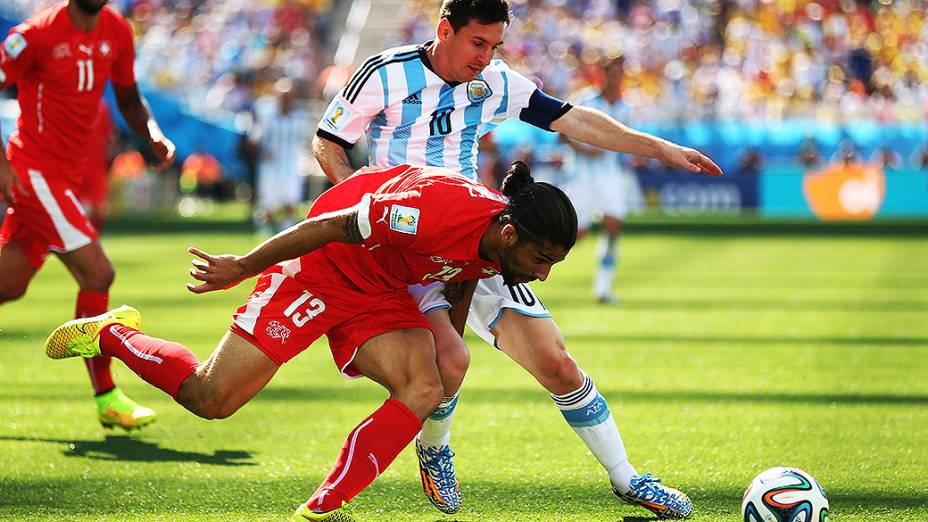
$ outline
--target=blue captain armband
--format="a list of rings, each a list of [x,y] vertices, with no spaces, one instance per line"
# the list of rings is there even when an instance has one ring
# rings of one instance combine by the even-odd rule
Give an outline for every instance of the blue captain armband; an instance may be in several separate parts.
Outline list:
[[[551,96],[537,88],[530,97],[528,106],[522,109],[519,116],[520,120],[547,131],[551,131],[550,124],[568,112],[573,106],[569,103]]]

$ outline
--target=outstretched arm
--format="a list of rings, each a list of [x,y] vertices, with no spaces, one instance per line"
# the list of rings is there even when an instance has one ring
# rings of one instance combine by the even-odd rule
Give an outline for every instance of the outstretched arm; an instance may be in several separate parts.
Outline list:
[[[158,167],[165,168],[173,162],[175,151],[175,145],[164,136],[159,126],[151,114],[149,106],[139,92],[137,84],[121,85],[112,83],[117,105],[127,124],[137,135],[147,140],[155,155],[161,163]]]
[[[573,106],[570,110],[550,124],[551,130],[562,133],[570,138],[611,151],[634,154],[658,159],[669,166],[684,169],[695,173],[702,172],[715,176],[722,176],[722,171],[711,159],[694,149],[683,147],[657,137],[631,129],[600,111],[581,106]]]
[[[196,294],[229,288],[248,278],[255,276],[279,262],[299,257],[333,242],[361,244],[364,240],[358,224],[358,208],[352,208],[335,214],[328,214],[307,219],[285,230],[263,242],[244,256],[228,255],[211,255],[193,247],[188,248],[188,252],[200,258],[192,261],[193,268],[189,271],[192,277],[202,282],[198,285],[187,283],[187,289]]]

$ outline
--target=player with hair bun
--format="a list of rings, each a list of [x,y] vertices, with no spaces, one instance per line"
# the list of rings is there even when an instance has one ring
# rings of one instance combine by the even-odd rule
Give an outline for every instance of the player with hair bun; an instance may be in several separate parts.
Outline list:
[[[447,167],[476,179],[479,138],[510,117],[598,148],[655,158],[672,167],[695,173],[723,175],[718,166],[703,153],[627,127],[600,111],[560,100],[542,91],[536,84],[495,57],[511,18],[508,0],[443,0],[433,41],[388,49],[366,59],[332,101],[321,120],[313,144],[314,153],[326,175],[337,184],[354,173],[345,153],[364,135],[369,139],[370,164],[383,167],[404,163]],[[455,513],[462,505],[450,442],[450,428],[460,389],[471,358],[462,336],[465,320],[476,334],[527,370],[548,392],[565,419],[605,469],[614,493],[623,501],[639,505],[664,518],[684,518],[692,512],[692,504],[686,494],[664,485],[649,473],[639,473],[630,462],[614,418],[590,376],[583,372],[568,352],[562,335],[547,309],[527,284],[508,285],[499,277],[479,280],[474,291],[454,285],[419,285],[409,288],[435,333],[438,361],[445,397],[416,440],[423,490],[431,502],[444,513]]]
[[[262,389],[281,366],[325,334],[337,367],[347,377],[366,376],[387,388],[390,398],[349,433],[334,468],[308,501],[298,508],[293,520],[353,521],[343,506],[369,485],[418,434],[424,420],[436,409],[443,396],[431,328],[406,288],[412,283],[467,281],[501,274],[509,285],[546,279],[553,265],[564,259],[576,240],[577,216],[566,194],[550,184],[533,182],[528,167],[519,162],[510,168],[502,194],[445,168],[400,166],[387,169],[366,168],[318,197],[305,220],[262,243],[245,256],[211,255],[191,247],[189,251],[202,259],[193,262],[192,276],[202,283],[187,286],[194,294],[226,289],[260,273],[254,292],[235,314],[232,325],[210,358],[203,363],[183,345],[141,333],[139,312],[127,305],[96,317],[70,321],[53,331],[45,346],[51,358],[108,356],[117,357],[145,380],[164,391],[193,413],[207,419],[229,417]]]

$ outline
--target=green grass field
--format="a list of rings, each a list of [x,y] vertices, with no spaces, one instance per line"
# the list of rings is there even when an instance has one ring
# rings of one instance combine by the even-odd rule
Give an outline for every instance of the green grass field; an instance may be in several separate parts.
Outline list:
[[[640,471],[651,470],[693,497],[698,521],[738,521],[743,488],[760,470],[779,465],[797,466],[816,476],[830,495],[833,521],[928,521],[928,242],[924,233],[869,227],[862,234],[822,228],[780,233],[768,227],[658,233],[653,226],[626,234],[616,289],[621,301],[616,307],[595,307],[589,295],[593,242],[582,242],[546,283],[535,286],[564,331],[569,348],[610,402],[633,462]],[[130,395],[160,412],[159,421],[147,431],[130,435],[103,431],[95,421],[85,370],[78,361],[48,361],[41,350],[45,335],[73,312],[75,285],[57,260],[50,260],[22,300],[0,308],[0,520],[284,520],[324,477],[349,429],[384,400],[384,390],[366,380],[348,382],[339,376],[323,343],[318,343],[282,369],[264,392],[230,419],[206,422],[193,416],[119,364],[119,380]],[[414,453],[407,449],[376,483],[353,502],[361,521],[629,521],[650,519],[646,511],[619,504],[609,491],[605,475],[538,385],[504,356],[468,336],[473,359],[456,417],[453,442],[466,507],[455,516],[442,516],[421,496]],[[251,282],[222,294],[195,296],[185,290],[189,243],[211,251],[243,252],[252,244],[251,234],[224,229],[132,234],[115,230],[104,241],[118,272],[110,303],[130,303],[142,310],[146,332],[182,342],[205,358],[228,326],[230,315],[251,289]]]

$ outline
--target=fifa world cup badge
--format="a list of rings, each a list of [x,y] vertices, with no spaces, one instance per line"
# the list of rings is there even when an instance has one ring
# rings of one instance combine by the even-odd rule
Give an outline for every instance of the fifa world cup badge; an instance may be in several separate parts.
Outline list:
[[[471,103],[477,103],[486,99],[492,95],[492,91],[486,81],[479,79],[468,82],[467,91],[468,98]]]
[[[397,232],[413,235],[417,234],[417,229],[419,221],[419,209],[394,204],[391,208],[390,219],[390,228]]]
[[[341,126],[344,122],[343,118],[350,115],[345,107],[338,103],[336,104],[329,113],[324,120],[328,127],[334,130],[340,130]]]
[[[24,37],[19,33],[12,33],[6,40],[4,43],[4,49],[11,59],[15,60],[28,45]]]

